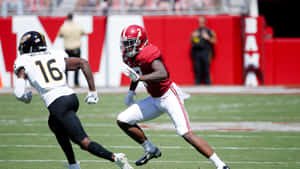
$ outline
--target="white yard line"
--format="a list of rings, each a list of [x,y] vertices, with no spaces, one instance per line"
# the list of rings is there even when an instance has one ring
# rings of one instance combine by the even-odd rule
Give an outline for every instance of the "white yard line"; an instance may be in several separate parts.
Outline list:
[[[203,137],[216,138],[266,138],[266,136],[258,136],[240,135],[221,134],[200,134],[199,136]],[[19,136],[23,137],[24,136],[28,136],[33,137],[31,136],[44,137],[52,137],[55,135],[50,132],[48,133],[0,133],[0,136]],[[94,137],[128,137],[124,134],[89,134],[89,136]],[[147,134],[147,136],[156,137],[178,137],[178,135],[176,134]],[[267,137],[284,138],[296,138],[296,139],[300,138],[300,134],[299,136],[295,136],[289,135],[291,136],[285,135],[287,136],[281,135],[273,135]]]
[[[214,149],[231,150],[260,150],[279,151],[299,151],[300,149],[300,147],[213,147]],[[9,147],[18,148],[60,148],[60,146],[58,145],[16,145],[0,144],[0,148],[11,148]],[[141,146],[133,146],[115,145],[103,145],[104,147],[122,149],[141,149]],[[188,149],[195,149],[191,146],[166,146],[160,145],[162,146],[158,146],[162,149],[176,149],[178,150],[190,148]],[[75,146],[75,148],[80,148],[76,146]]]
[[[300,165],[300,162],[294,162],[278,161],[274,162],[270,161],[225,161],[226,163],[233,164],[246,164],[265,165],[275,165],[273,164],[280,165],[284,165],[293,164]],[[195,164],[212,163],[209,161],[181,161],[175,160],[177,161],[167,160],[162,161],[158,160],[154,160],[150,162],[153,163],[168,163],[187,164]],[[31,162],[29,163],[36,162],[61,162],[65,163],[68,161],[64,160],[0,160],[0,162]],[[80,160],[80,162],[87,162],[92,163],[90,162],[101,163],[109,163],[109,161],[101,160]],[[128,161],[133,162],[135,162],[136,161],[130,160]]]
[[[287,88],[283,86],[260,86],[256,87],[234,86],[217,86],[211,85],[213,86],[180,86],[180,88],[184,91],[191,94],[263,94],[267,95],[272,94],[300,94],[300,89],[298,88]],[[120,94],[125,94],[128,90],[128,86],[123,86],[119,87],[112,87],[108,88],[102,87],[98,88],[98,91],[101,91],[101,94],[111,94],[115,93]],[[0,94],[12,94],[13,92],[13,88],[1,88],[0,90]],[[78,93],[86,93],[88,92],[88,88],[74,88],[75,92]],[[144,88],[140,88],[138,87],[136,91],[138,92],[136,93],[146,93],[146,91]],[[36,94],[35,90],[32,91]]]
[[[286,123],[274,122],[192,122],[191,125],[192,130],[197,131],[269,131],[290,132],[299,132],[300,130],[300,123],[298,122],[290,122]],[[142,125],[143,128],[147,128],[161,130],[174,130],[174,128],[173,124],[169,123],[149,123]]]
[[[257,121],[259,122],[193,122],[189,124],[191,124],[191,128],[195,131],[268,131],[291,132],[300,132],[300,122],[263,122]],[[145,129],[164,130],[175,130],[173,124],[171,123],[140,123],[141,127]],[[116,127],[116,125],[111,123],[87,123],[83,124],[86,127]],[[21,125],[18,123],[14,120],[1,120],[0,125]],[[24,126],[47,126],[47,124],[46,124],[25,123]]]

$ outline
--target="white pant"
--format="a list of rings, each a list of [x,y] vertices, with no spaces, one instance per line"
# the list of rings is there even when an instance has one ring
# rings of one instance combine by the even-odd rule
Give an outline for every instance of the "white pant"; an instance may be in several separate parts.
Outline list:
[[[154,98],[150,96],[142,100],[141,100],[127,108],[126,110],[120,113],[117,119],[120,121],[125,122],[132,125],[141,122],[150,120],[155,118],[159,116],[164,112],[168,113],[173,122],[178,134],[182,136],[186,133],[192,129],[190,127],[188,115],[184,107],[183,93],[179,87],[178,88],[174,82],[168,91],[162,96],[158,98]]]

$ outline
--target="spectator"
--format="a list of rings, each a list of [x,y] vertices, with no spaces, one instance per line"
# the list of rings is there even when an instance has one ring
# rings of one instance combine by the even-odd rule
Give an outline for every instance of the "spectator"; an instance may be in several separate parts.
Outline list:
[[[26,11],[35,13],[48,11],[49,13],[52,9],[51,8],[51,3],[54,3],[54,0],[53,2],[50,0],[26,0],[24,1],[25,5]]]
[[[152,11],[168,11],[172,10],[172,5],[170,1],[171,0],[154,0],[149,3],[148,4],[148,5]]]
[[[100,11],[105,15],[107,15],[112,5],[112,0],[101,0],[101,2],[96,5],[96,10],[97,12]]]
[[[128,0],[126,1],[126,5],[128,8],[129,12],[134,11],[136,11],[143,10],[146,4],[146,1],[144,0]]]
[[[198,22],[199,20],[199,26],[201,26],[194,31],[193,32],[191,38],[192,47],[191,51],[191,55],[193,62],[194,66],[195,78],[195,84],[198,85],[203,81],[205,85],[209,85],[211,84],[210,75],[210,61],[212,57],[213,53],[213,46],[216,42],[216,36],[213,30],[209,29],[206,25],[206,18],[202,16],[200,16]]]
[[[81,48],[80,50],[81,44],[81,36],[86,35],[86,34],[83,29],[80,25],[73,22],[73,14],[71,13],[69,13],[67,17],[67,21],[64,24],[60,29],[59,34],[59,36],[64,38],[64,45],[66,53],[70,56],[68,57],[75,57],[80,58],[81,52]],[[75,87],[78,87],[79,85],[79,71],[77,70],[76,69],[75,74],[74,81]]]
[[[100,0],[78,0],[76,3],[75,10],[76,12],[85,13],[93,11],[95,11],[97,6],[100,4]]]
[[[175,4],[174,9],[176,13],[182,13],[180,12],[184,11],[188,9],[188,0],[175,0]]]
[[[167,11],[172,10],[171,6],[172,7],[170,0],[159,0],[158,5],[159,10]]]
[[[1,7],[1,15],[3,16],[7,16],[9,14],[13,14],[22,15],[23,13],[23,4],[21,0],[2,0],[1,5],[0,3]]]
[[[270,39],[274,37],[274,31],[272,27],[270,26],[266,26],[265,29],[265,38],[269,38]]]
[[[215,8],[215,5],[213,0],[193,0],[189,1],[189,4],[190,8],[195,10],[200,9],[205,10],[203,9],[208,9]]]

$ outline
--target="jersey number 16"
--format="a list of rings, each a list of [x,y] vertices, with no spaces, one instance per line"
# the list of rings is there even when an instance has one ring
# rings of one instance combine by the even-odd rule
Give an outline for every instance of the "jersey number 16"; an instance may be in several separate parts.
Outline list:
[[[45,82],[48,83],[49,81],[49,79],[47,75],[45,70],[46,70],[49,72],[50,76],[54,81],[58,81],[62,79],[63,77],[63,75],[61,71],[56,67],[52,65],[52,64],[56,62],[56,60],[55,59],[51,59],[47,61],[47,65],[46,69],[44,67],[41,61],[39,60],[34,63],[37,65],[38,65],[43,75]]]

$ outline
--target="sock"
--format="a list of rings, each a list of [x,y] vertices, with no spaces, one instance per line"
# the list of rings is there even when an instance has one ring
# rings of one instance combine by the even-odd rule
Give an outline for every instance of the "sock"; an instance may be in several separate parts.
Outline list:
[[[220,159],[215,152],[213,155],[209,157],[209,159],[216,167],[217,168],[221,166],[225,166],[225,163],[222,161]]]
[[[99,144],[95,142],[91,142],[88,146],[88,150],[87,148],[88,152],[89,152],[97,156],[111,161],[114,162],[114,159],[112,157],[113,153],[107,150]]]
[[[143,143],[141,144],[146,152],[150,152],[154,151],[155,147],[148,139]]]

